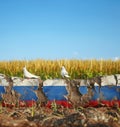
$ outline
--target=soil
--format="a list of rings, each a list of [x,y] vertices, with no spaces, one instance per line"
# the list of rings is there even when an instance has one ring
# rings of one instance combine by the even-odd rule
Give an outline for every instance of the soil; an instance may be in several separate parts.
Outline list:
[[[66,108],[57,105],[55,108],[55,106],[51,108],[43,107],[36,107],[35,105],[32,107],[11,107],[13,108],[7,107],[0,107],[0,126],[3,127],[75,127],[73,126],[78,127],[120,127],[120,109],[116,107],[96,107],[98,108],[89,107],[85,108],[81,107],[74,109],[76,108]]]

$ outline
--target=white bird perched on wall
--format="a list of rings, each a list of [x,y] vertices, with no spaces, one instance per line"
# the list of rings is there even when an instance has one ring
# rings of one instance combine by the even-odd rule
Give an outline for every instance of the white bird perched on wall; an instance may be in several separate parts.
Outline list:
[[[27,71],[26,66],[23,68],[23,74],[25,78],[31,78],[40,79],[40,77],[30,73],[30,72]]]
[[[67,71],[66,70],[64,66],[62,66],[61,69],[61,75],[64,79],[66,77],[67,78],[71,77],[69,76]]]

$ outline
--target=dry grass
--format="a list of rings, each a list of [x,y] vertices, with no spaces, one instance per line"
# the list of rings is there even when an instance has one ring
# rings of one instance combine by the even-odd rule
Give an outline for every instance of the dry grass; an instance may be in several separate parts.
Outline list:
[[[71,77],[72,78],[84,78],[96,76],[100,75],[120,73],[120,60],[116,61],[110,60],[98,60],[94,59],[90,60],[73,60],[75,59],[69,60],[45,60],[39,59],[35,60],[32,60],[28,61],[24,60],[20,61],[16,60],[12,61],[1,61],[0,64],[0,73],[2,73],[9,76],[17,76],[22,77],[23,75],[22,69],[26,64],[27,70],[34,74],[41,76],[42,79],[55,78],[61,78],[60,74],[61,66],[64,65],[69,73],[69,74]]]

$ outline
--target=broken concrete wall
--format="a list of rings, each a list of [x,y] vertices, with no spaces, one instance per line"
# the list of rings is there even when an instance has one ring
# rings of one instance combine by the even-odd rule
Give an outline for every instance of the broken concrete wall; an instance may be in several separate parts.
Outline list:
[[[99,77],[91,79],[82,79],[70,80],[70,83],[65,83],[67,82],[63,79],[48,79],[42,82],[42,84],[41,84],[39,79],[27,79],[16,77],[8,77],[2,74],[0,74],[0,93],[4,99],[7,97],[9,98],[11,95],[12,100],[15,100],[16,95],[19,99],[20,100],[29,101],[33,100],[34,101],[40,100],[38,101],[46,102],[47,100],[51,101],[51,100],[66,101],[69,99],[70,101],[70,97],[72,98],[72,102],[74,102],[74,97],[72,96],[76,95],[75,92],[78,88],[80,94],[76,94],[79,96],[79,95],[85,98],[87,94],[91,95],[93,97],[88,97],[92,100],[101,100],[99,99],[108,100],[112,100],[115,98],[116,100],[120,100],[120,74],[104,76]],[[99,92],[99,86],[97,83],[97,78],[101,80],[101,87]],[[89,92],[91,92],[89,88],[91,88],[93,94],[89,94]],[[90,87],[91,83],[96,87]],[[71,84],[72,82],[72,87],[69,87],[67,86]],[[7,95],[2,95],[5,94]]]

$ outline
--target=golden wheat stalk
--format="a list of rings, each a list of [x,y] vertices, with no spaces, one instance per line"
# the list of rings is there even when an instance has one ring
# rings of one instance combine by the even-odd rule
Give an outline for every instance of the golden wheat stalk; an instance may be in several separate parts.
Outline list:
[[[108,60],[102,60],[104,59],[98,60],[94,59],[90,60],[78,60],[74,59],[68,60],[48,60],[39,59],[35,60],[32,60],[28,61],[24,60],[20,61],[19,60],[9,61],[1,61],[0,64],[0,73],[2,73],[9,76],[17,76],[21,77],[23,76],[23,72],[22,70],[25,65],[26,65],[27,69],[32,73],[41,76],[42,79],[53,78],[61,78],[60,72],[62,64],[63,65],[64,65],[71,77],[72,78],[82,78],[96,76],[102,74],[102,75],[107,74],[111,74],[120,73],[120,60],[116,61]]]

